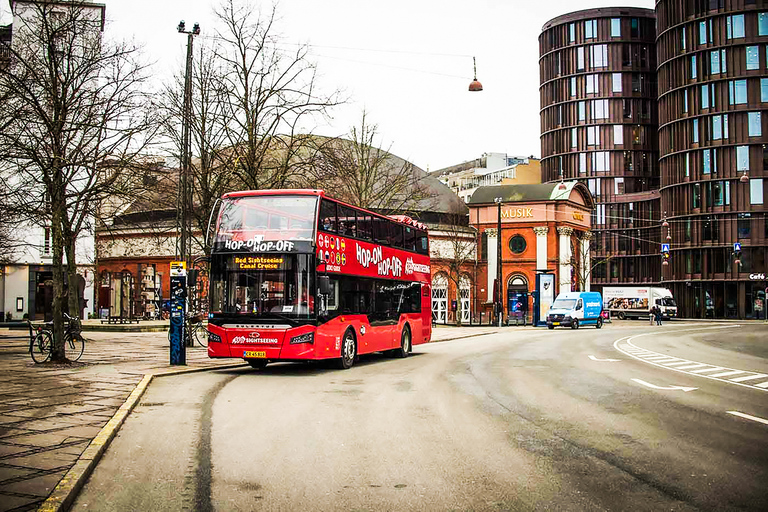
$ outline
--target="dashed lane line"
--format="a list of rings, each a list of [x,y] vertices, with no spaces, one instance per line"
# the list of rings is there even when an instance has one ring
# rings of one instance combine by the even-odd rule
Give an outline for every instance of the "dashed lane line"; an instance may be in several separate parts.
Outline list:
[[[698,377],[702,377],[753,389],[768,391],[768,379],[761,382],[752,382],[768,378],[768,374],[719,366],[675,357],[646,349],[633,344],[632,341],[637,338],[651,335],[656,333],[647,333],[633,336],[626,336],[615,341],[614,346],[617,350],[632,358],[663,368]],[[721,326],[695,329],[675,330],[675,332],[683,332],[730,328],[739,328],[739,325]]]

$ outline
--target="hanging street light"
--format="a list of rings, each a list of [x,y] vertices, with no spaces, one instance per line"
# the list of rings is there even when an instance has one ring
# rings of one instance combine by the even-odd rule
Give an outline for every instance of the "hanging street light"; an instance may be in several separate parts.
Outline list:
[[[483,86],[482,85],[477,79],[476,68],[476,64],[475,57],[473,57],[474,74],[474,78],[472,82],[470,83],[468,91],[473,92],[478,92],[483,90]]]

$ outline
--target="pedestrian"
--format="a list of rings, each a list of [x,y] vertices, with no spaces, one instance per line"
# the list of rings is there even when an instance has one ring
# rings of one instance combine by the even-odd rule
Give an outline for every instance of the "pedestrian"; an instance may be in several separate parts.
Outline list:
[[[655,323],[655,310],[656,306],[652,306],[649,310],[649,317],[650,325],[654,325]]]
[[[662,324],[662,314],[661,310],[659,306],[655,306],[656,314],[656,321],[657,325],[661,326]]]

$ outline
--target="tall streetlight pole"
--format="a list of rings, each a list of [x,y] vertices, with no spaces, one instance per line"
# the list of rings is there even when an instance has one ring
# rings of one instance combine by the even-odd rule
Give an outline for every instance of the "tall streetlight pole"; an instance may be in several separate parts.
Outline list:
[[[498,207],[497,224],[497,272],[496,281],[497,295],[496,300],[497,318],[498,326],[502,327],[503,307],[503,302],[502,295],[503,291],[502,280],[502,258],[501,254],[502,248],[501,223],[501,214],[502,198],[497,196],[494,200]]]
[[[191,247],[191,214],[192,204],[189,183],[189,176],[191,169],[191,131],[190,127],[192,100],[192,73],[193,51],[193,37],[200,34],[200,27],[198,23],[194,23],[192,31],[187,31],[183,19],[177,27],[178,33],[188,34],[187,45],[187,52],[182,122],[182,139],[180,184],[181,188],[180,228],[180,242],[179,246],[180,260],[187,262],[187,268],[189,268]]]

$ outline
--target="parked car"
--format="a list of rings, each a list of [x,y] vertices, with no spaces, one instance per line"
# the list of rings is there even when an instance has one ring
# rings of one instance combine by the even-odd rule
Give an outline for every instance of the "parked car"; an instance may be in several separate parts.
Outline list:
[[[581,325],[595,325],[599,330],[602,326],[604,321],[602,316],[603,304],[600,293],[594,292],[566,292],[558,295],[548,312],[546,320],[548,329],[553,329],[557,326],[567,326],[577,330]]]

